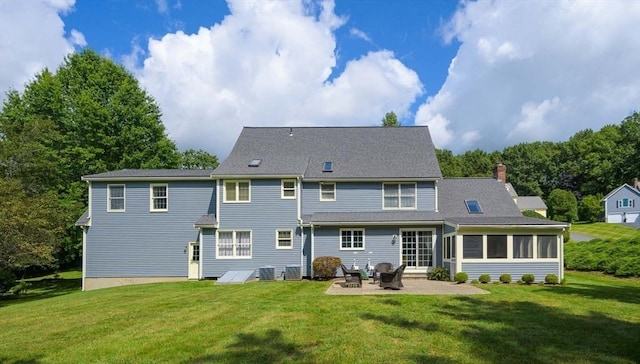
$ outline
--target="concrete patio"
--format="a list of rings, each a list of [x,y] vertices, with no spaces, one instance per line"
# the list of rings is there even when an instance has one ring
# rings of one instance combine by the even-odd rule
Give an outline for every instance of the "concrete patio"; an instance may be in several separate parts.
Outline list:
[[[363,281],[362,287],[358,288],[346,287],[344,279],[340,278],[334,280],[331,286],[327,289],[326,294],[333,295],[392,295],[396,294],[411,295],[459,295],[488,294],[489,292],[476,287],[470,284],[458,284],[451,282],[436,281],[424,279],[402,279],[404,287],[399,290],[384,289],[373,283],[372,279]]]

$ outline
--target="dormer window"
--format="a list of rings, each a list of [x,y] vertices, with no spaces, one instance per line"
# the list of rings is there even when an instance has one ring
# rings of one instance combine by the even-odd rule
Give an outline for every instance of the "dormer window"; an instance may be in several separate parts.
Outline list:
[[[251,167],[257,167],[261,164],[262,160],[263,159],[252,159],[248,166]]]
[[[324,164],[323,172],[333,172],[333,162],[331,161],[325,161]]]
[[[469,213],[474,214],[481,214],[482,212],[481,206],[477,200],[465,200],[465,203]]]

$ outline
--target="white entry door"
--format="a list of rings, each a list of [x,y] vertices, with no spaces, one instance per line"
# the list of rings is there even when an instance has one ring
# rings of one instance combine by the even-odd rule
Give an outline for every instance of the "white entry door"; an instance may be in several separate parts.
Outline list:
[[[411,270],[424,271],[433,266],[433,230],[401,230],[402,252],[402,263],[406,265],[406,269]]]
[[[188,266],[188,279],[199,279],[200,257],[200,244],[196,242],[189,243]]]

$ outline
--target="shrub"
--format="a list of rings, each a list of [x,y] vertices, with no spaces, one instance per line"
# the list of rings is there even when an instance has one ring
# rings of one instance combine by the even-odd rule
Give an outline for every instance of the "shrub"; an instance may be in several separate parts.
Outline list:
[[[565,268],[586,271],[599,271],[617,276],[624,277],[633,276],[640,277],[640,259],[636,259],[640,254],[640,233],[638,233],[629,238],[615,239],[594,239],[588,242],[582,242],[578,243],[572,242],[565,244]]]
[[[468,274],[464,272],[457,272],[454,276],[454,281],[456,281],[458,283],[465,283],[468,279]]]
[[[532,274],[524,274],[521,279],[522,282],[529,285],[529,284],[533,284],[531,283],[535,282],[535,276]]]
[[[503,283],[511,283],[512,279],[510,274],[503,274],[499,277],[499,281]]]
[[[559,279],[557,275],[553,274],[549,274],[545,276],[544,284],[559,284]]]
[[[0,294],[4,293],[8,291],[15,285],[16,279],[15,275],[11,272],[10,271],[0,270]]]
[[[444,267],[435,267],[431,272],[427,273],[427,278],[431,280],[444,281],[449,281],[450,279],[450,275],[448,270]]]
[[[476,279],[475,279],[470,282],[473,284],[477,284],[480,282]]]
[[[24,294],[26,294],[28,290],[31,286],[31,283],[28,282],[20,279],[19,283],[10,289],[10,292],[15,295]]]
[[[337,270],[341,263],[341,259],[337,257],[325,256],[315,258],[312,264],[315,276],[321,279],[330,279],[335,277]]]
[[[489,274],[481,274],[478,279],[480,283],[489,283],[491,280],[491,278]]]

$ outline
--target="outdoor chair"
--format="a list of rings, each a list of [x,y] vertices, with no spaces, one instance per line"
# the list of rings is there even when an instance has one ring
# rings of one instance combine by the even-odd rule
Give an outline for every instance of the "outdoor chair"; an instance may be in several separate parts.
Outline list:
[[[392,263],[382,262],[384,263],[379,263],[375,265],[373,275],[373,283],[375,284],[380,278],[380,273],[385,272],[389,272],[393,271],[393,267]]]
[[[341,264],[341,268],[345,279],[346,287],[362,287],[362,281],[360,271],[356,269],[349,269],[343,264]]]
[[[402,277],[406,264],[403,264],[391,272],[380,272],[380,287],[385,289],[389,288],[391,289],[398,290],[403,287],[402,281]]]

